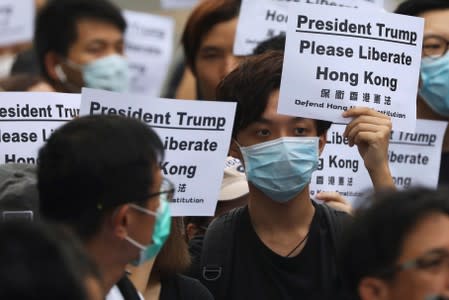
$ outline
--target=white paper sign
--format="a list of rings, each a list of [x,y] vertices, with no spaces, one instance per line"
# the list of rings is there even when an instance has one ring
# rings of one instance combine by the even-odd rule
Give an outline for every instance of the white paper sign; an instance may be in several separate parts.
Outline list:
[[[174,24],[174,20],[171,18],[137,12],[125,11],[124,15],[127,21],[128,26],[125,35],[126,56],[129,63],[130,77],[130,92],[133,93],[151,96],[159,96],[165,79],[167,75],[173,52]]]
[[[164,9],[184,9],[194,7],[198,2],[198,0],[161,0],[161,7]]]
[[[289,1],[269,0],[242,0],[233,51],[235,55],[250,55],[259,43],[282,33],[285,34],[287,29],[288,13]],[[339,6],[351,8],[361,8],[373,10],[377,9],[381,10],[383,6],[383,0],[330,0],[298,0],[297,3],[303,3],[334,6]]]
[[[24,92],[2,92],[0,95],[0,103],[2,103],[0,109],[0,164],[15,163],[27,163],[34,164],[36,161],[38,150],[47,140],[54,130],[78,115],[80,103],[80,94],[51,93],[37,92],[38,93]]]
[[[34,0],[0,0],[0,46],[5,46],[31,41],[33,37],[34,27],[35,5]]]
[[[416,101],[410,101],[416,98],[421,58],[421,50],[424,20],[420,18],[393,14],[360,10],[353,14],[348,14],[350,10],[343,8],[300,4],[290,5],[289,26],[287,33],[285,57],[280,92],[278,112],[303,117],[327,120],[339,123],[347,123],[351,120],[342,117],[343,111],[355,106],[364,106],[373,108],[391,117],[394,130],[414,131],[416,123]]]
[[[176,188],[174,201],[171,206],[172,216],[213,216],[215,209],[223,175],[223,165],[228,153],[236,105],[232,103],[207,101],[195,101],[152,98],[128,94],[122,94],[90,89],[82,89],[81,115],[104,114],[118,114],[133,117],[143,121],[154,129],[160,137],[166,150],[165,159],[161,166],[163,174],[175,183]]]
[[[448,122],[424,120],[417,120],[417,133],[410,133],[393,131],[390,138],[389,155],[390,168],[393,178],[398,189],[404,189],[412,187],[423,186],[430,188],[437,188],[443,139]],[[345,125],[333,124],[328,132],[328,141],[320,158],[318,170],[314,172],[310,187],[310,192],[312,199],[320,191],[337,191],[355,205],[357,199],[372,190],[372,182],[356,147],[349,148],[347,141],[343,136]]]

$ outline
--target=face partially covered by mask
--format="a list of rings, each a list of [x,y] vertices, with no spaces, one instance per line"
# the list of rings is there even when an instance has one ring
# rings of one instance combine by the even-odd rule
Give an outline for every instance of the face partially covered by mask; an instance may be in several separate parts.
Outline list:
[[[84,83],[83,86],[91,88],[99,89],[117,92],[124,92],[128,91],[129,79],[127,60],[122,56],[117,54],[106,56],[95,60],[89,63],[82,65],[77,64],[67,59],[65,64],[67,68],[80,72]],[[80,85],[73,82],[77,80],[71,80],[70,75],[66,74],[63,69],[61,63],[55,67],[56,74],[60,82],[67,86],[71,90],[81,89]]]
[[[143,245],[132,238],[128,236],[125,239],[133,245],[140,249],[139,258],[131,262],[134,266],[142,265],[145,262],[154,258],[158,254],[168,237],[170,233],[171,223],[171,218],[170,214],[169,205],[167,201],[161,201],[157,213],[155,213],[139,206],[135,205],[130,205],[130,207],[148,215],[156,217],[155,225],[153,230],[152,239],[152,243],[148,245]]]
[[[277,139],[257,144],[247,147],[239,147],[245,163],[245,169],[248,180],[272,200],[281,203],[285,203],[292,199],[301,192],[310,181],[313,172],[318,167],[319,137],[282,137]]]
[[[435,59],[428,57],[422,59],[421,68],[422,85],[419,91],[420,95],[430,108],[436,113],[449,118],[449,51],[445,55],[439,58]]]

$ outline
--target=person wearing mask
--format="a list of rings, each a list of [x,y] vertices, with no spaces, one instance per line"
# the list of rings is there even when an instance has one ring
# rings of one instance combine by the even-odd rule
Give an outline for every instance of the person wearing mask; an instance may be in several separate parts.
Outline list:
[[[166,242],[160,252],[153,261],[136,268],[132,268],[130,277],[134,284],[141,292],[145,299],[164,300],[188,300],[192,299],[201,300],[213,300],[212,296],[208,290],[198,280],[182,275],[190,265],[190,259],[187,244],[182,234],[182,218],[172,218],[172,229]]]
[[[119,9],[107,0],[50,0],[39,12],[37,16],[34,39],[34,44],[37,57],[43,77],[59,92],[70,92],[79,93],[82,87],[86,87],[121,92],[128,91],[128,65],[124,55],[124,34],[126,27],[126,22]]]
[[[217,300],[226,299],[326,299],[333,296],[338,289],[340,280],[339,271],[336,267],[336,249],[341,233],[342,225],[348,217],[346,213],[313,202],[309,196],[309,185],[312,172],[317,168],[319,156],[326,143],[326,134],[331,122],[277,114],[277,108],[283,61],[283,52],[270,51],[263,54],[246,59],[221,82],[217,90],[217,100],[222,101],[237,101],[237,107],[231,143],[231,154],[243,162],[249,186],[248,205],[222,216],[209,225],[204,241],[201,259],[202,281],[210,290]],[[351,146],[357,146],[376,189],[394,187],[388,164],[387,152],[391,126],[390,118],[372,109],[358,107],[344,112],[344,117],[353,118],[344,132]],[[221,256],[213,255],[219,251]]]
[[[342,238],[339,263],[341,272],[344,279],[345,292],[340,299],[345,300],[440,300],[449,299],[449,199],[447,190],[433,190],[422,188],[399,192],[390,192],[373,196],[371,200],[372,206],[357,213]]]
[[[55,131],[39,151],[37,175],[41,218],[69,229],[81,239],[89,255],[98,266],[103,282],[103,287],[105,294],[109,291],[113,294],[110,299],[140,299],[138,293],[125,274],[126,265],[130,264],[139,265],[155,257],[170,232],[170,215],[168,205],[174,191],[173,184],[162,176],[160,166],[164,153],[162,142],[156,133],[146,125],[138,120],[123,117],[102,115],[83,117],[70,121]]]
[[[407,0],[400,4],[395,11],[395,13],[413,16],[422,17],[425,21],[421,68],[421,80],[417,97],[417,118],[444,121],[449,121],[449,54],[448,50],[449,38],[449,2],[445,0]],[[439,185],[449,185],[449,129],[447,129],[444,136],[439,178]]]

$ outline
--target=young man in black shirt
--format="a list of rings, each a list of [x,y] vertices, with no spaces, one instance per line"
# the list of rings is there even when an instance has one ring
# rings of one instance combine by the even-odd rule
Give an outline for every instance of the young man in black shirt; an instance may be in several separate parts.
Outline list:
[[[216,299],[324,299],[335,294],[339,283],[335,260],[336,227],[341,227],[342,220],[347,218],[346,214],[315,203],[309,197],[309,184],[311,175],[317,166],[319,153],[324,149],[329,122],[277,114],[277,108],[284,53],[272,51],[248,59],[222,81],[217,90],[217,99],[225,101],[237,101],[237,107],[230,153],[233,157],[240,158],[244,163],[249,185],[249,195],[248,206],[220,218],[208,230],[202,256],[203,282],[210,288]],[[344,116],[355,118],[347,127],[345,134],[349,141],[350,146],[357,145],[375,188],[393,187],[387,159],[387,153],[391,122],[388,117],[371,109],[355,108],[345,112]],[[224,249],[224,263],[217,264],[208,259],[211,253],[210,241]]]

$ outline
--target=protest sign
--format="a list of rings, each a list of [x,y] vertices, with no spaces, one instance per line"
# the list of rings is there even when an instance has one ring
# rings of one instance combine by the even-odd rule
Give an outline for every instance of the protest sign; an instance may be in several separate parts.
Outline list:
[[[0,46],[5,46],[31,41],[33,37],[34,26],[35,6],[34,0],[0,0]]]
[[[125,52],[129,64],[130,76],[130,92],[133,93],[151,96],[159,96],[164,82],[167,75],[173,52],[174,24],[174,20],[171,18],[143,13],[129,11],[125,11],[124,15],[127,21],[128,26],[125,35]]]
[[[198,0],[161,0],[161,7],[164,9],[185,9],[190,8],[194,6],[198,3]]]
[[[287,27],[289,1],[269,0],[242,0],[233,51],[235,55],[248,55],[252,54],[255,47],[263,41],[278,35],[286,33]],[[302,3],[322,5],[347,7],[348,8],[382,9],[383,1],[357,0],[335,0],[331,1],[313,0],[299,0],[294,3]]]
[[[345,8],[298,4],[290,5],[290,10],[283,69],[278,112],[303,117],[327,120],[339,123],[347,123],[351,120],[342,117],[343,111],[355,106],[370,107],[391,117],[394,130],[414,131],[416,123],[416,99],[420,66],[424,19],[420,18],[381,12],[368,12],[362,9],[352,14]]]
[[[0,94],[0,103],[2,103],[0,110],[0,164],[17,163],[24,163],[35,164],[37,156],[38,150],[48,139],[51,134],[54,130],[78,115],[80,103],[80,94],[51,93],[37,92],[36,93],[26,92],[4,92]]]
[[[417,132],[411,133],[396,131],[391,132],[388,156],[390,168],[397,189],[403,189],[420,186],[431,188],[437,188],[442,146],[445,131],[447,126],[447,122],[424,120],[417,120]],[[367,194],[372,188],[372,183],[363,161],[359,154],[356,146],[350,148],[347,141],[343,136],[345,125],[333,124],[328,133],[328,141],[320,157],[318,170],[313,173],[310,189],[311,198],[314,198],[319,191],[337,191],[354,204],[358,198]]]
[[[156,131],[163,143],[165,150],[165,161],[160,164],[163,175],[170,179],[176,186],[175,195],[171,207],[173,216],[187,215],[192,216],[212,216],[215,210],[223,174],[223,166],[228,152],[235,111],[236,104],[223,102],[178,100],[154,98],[128,94],[121,94],[104,91],[88,89],[82,89],[81,115],[108,114],[127,116],[141,120]]]

